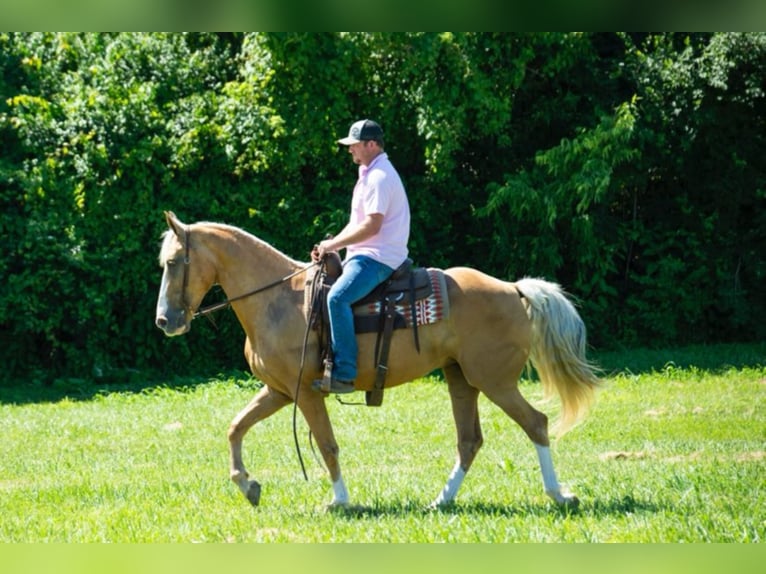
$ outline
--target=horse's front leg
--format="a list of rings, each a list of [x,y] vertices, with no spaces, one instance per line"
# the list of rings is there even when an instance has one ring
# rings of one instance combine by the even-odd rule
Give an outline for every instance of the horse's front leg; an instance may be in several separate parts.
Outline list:
[[[290,398],[265,385],[253,399],[233,420],[228,431],[228,438],[230,445],[230,478],[239,488],[253,506],[257,506],[260,500],[261,486],[256,480],[250,481],[242,460],[242,442],[245,435],[252,426],[259,421],[264,419],[291,402]]]
[[[346,507],[349,502],[349,494],[341,473],[339,462],[339,448],[336,441],[324,398],[320,393],[308,391],[299,398],[298,406],[303,414],[315,439],[327,467],[332,482],[333,498],[328,508]]]

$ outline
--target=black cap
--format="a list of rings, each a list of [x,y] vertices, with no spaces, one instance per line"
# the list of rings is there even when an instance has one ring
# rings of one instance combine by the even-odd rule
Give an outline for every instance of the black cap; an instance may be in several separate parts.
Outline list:
[[[381,141],[383,137],[383,131],[379,124],[369,119],[359,120],[350,126],[348,137],[338,140],[338,144],[349,145],[363,141]]]

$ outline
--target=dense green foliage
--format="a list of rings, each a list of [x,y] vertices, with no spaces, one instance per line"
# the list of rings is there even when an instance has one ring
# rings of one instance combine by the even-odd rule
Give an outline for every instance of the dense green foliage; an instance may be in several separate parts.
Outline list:
[[[413,211],[412,255],[418,263],[436,266],[468,265],[510,280],[527,274],[557,280],[580,299],[582,313],[596,347],[749,340],[766,337],[766,172],[766,95],[766,34],[352,34],[0,34],[0,271],[5,287],[0,294],[0,351],[6,376],[107,376],[130,369],[199,372],[243,367],[241,331],[228,311],[220,316],[218,330],[201,321],[190,336],[168,341],[152,325],[160,272],[155,263],[165,208],[188,220],[216,220],[242,226],[289,254],[304,259],[315,240],[343,226],[356,169],[335,142],[356,118],[375,117],[387,132],[387,149],[408,187]]]

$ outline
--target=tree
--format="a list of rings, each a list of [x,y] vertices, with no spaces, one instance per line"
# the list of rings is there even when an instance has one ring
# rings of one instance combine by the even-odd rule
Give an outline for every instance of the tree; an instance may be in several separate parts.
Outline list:
[[[0,295],[0,351],[8,378],[35,370],[40,377],[113,373],[132,368],[177,372],[208,372],[243,367],[240,329],[231,313],[222,312],[216,329],[201,322],[193,336],[166,341],[152,324],[160,272],[155,263],[166,208],[188,220],[217,220],[242,226],[293,257],[307,258],[311,244],[344,225],[356,170],[336,141],[357,118],[373,117],[386,129],[386,147],[409,192],[413,215],[411,254],[419,264],[437,266],[468,265],[507,279],[536,274],[558,281],[578,296],[595,345],[633,345],[764,338],[766,225],[764,198],[764,77],[766,34],[499,33],[174,34],[0,33],[0,229],[4,242],[0,262],[6,288]]]

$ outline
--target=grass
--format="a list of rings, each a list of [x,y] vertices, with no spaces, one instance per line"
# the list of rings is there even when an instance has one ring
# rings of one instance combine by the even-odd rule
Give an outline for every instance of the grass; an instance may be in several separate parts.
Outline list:
[[[228,478],[227,424],[254,394],[257,383],[242,377],[226,377],[198,384],[169,381],[167,386],[93,393],[81,389],[11,390],[0,392],[0,516],[0,542],[19,542],[762,542],[766,536],[766,367],[756,361],[730,362],[734,347],[680,350],[674,356],[692,358],[620,371],[610,366],[606,387],[586,422],[552,445],[558,475],[583,501],[578,511],[561,510],[544,496],[534,449],[519,427],[484,399],[480,405],[485,442],[453,506],[435,512],[424,509],[444,484],[456,456],[448,393],[438,378],[427,378],[387,393],[382,408],[352,407],[327,399],[341,449],[341,462],[355,508],[344,512],[327,512],[331,485],[322,466],[314,457],[302,418],[298,423],[300,444],[310,480],[303,479],[292,436],[292,408],[285,409],[255,426],[245,440],[245,464],[264,489],[260,507],[252,509]],[[549,415],[555,415],[556,403],[543,404],[538,384],[527,381],[521,387],[526,397]],[[762,346],[736,349],[740,355],[758,357]],[[604,360],[618,366],[618,354]]]

